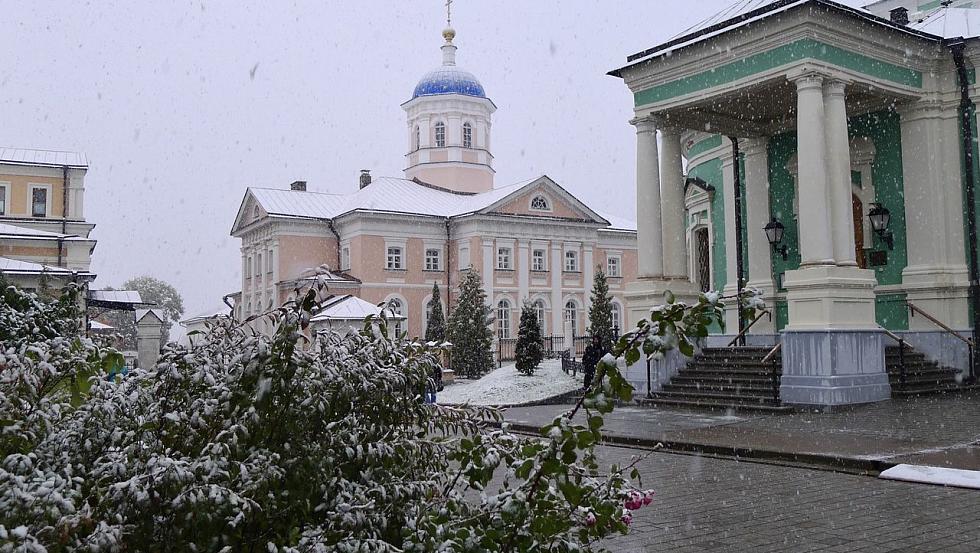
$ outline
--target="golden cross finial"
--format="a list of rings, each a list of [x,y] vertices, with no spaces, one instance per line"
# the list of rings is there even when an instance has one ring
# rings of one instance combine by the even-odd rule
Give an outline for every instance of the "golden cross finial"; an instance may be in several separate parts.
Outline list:
[[[446,0],[445,7],[446,5],[447,13],[447,27],[451,27],[451,5],[453,0]]]

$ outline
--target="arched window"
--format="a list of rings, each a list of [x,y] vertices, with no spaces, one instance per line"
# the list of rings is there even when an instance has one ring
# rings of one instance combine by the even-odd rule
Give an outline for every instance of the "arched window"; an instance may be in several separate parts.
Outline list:
[[[498,302],[497,317],[498,337],[501,339],[505,339],[510,337],[511,329],[511,323],[510,316],[511,306],[508,300],[505,299]]]
[[[578,335],[577,322],[578,315],[577,312],[577,306],[575,302],[570,300],[565,304],[564,315],[564,319],[566,323],[569,323],[573,337]]]
[[[437,122],[435,126],[435,138],[436,146],[441,148],[446,146],[446,139],[445,124],[442,122]]]
[[[611,309],[613,329],[614,332],[617,336],[622,334],[623,330],[622,307],[616,302],[611,302]]]
[[[392,313],[397,316],[400,315],[405,315],[405,308],[403,302],[397,298],[393,298],[388,301],[388,306]],[[394,320],[390,324],[394,331],[395,337],[400,337],[404,330],[404,326],[403,324],[404,320],[399,318]]]
[[[537,320],[542,336],[546,335],[545,317],[546,311],[545,305],[543,301],[539,299],[534,302],[533,306]]]
[[[261,213],[260,209],[258,205],[253,206],[252,218],[254,219],[258,219],[260,217]]]
[[[421,146],[420,137],[420,129],[417,125],[415,128],[414,141],[414,148],[415,150],[419,150]]]
[[[432,306],[434,299],[430,299],[425,305],[425,314],[423,322],[423,337],[427,331],[428,326],[433,310]]]
[[[535,210],[544,211],[549,211],[550,209],[549,205],[546,198],[542,196],[535,196],[532,200],[530,205],[531,209]]]
[[[463,148],[472,148],[472,127],[470,123],[464,123],[462,128],[463,142]]]

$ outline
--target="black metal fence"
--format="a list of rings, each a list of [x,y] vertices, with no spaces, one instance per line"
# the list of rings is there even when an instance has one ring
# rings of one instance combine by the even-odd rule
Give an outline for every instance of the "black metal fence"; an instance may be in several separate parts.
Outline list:
[[[568,350],[565,341],[565,337],[560,335],[547,336],[542,339],[545,358],[552,359],[561,358]],[[497,356],[498,366],[504,362],[516,360],[516,352],[517,338],[497,338]],[[571,359],[581,358],[592,339],[589,335],[573,336],[572,341],[575,349]],[[618,339],[619,329],[614,327],[614,339]]]

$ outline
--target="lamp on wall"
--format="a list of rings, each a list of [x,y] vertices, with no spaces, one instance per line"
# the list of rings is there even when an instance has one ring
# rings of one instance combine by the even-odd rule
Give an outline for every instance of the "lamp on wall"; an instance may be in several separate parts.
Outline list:
[[[893,233],[887,229],[890,221],[890,211],[879,203],[875,202],[870,204],[870,209],[868,215],[872,228],[877,236],[888,246],[889,250],[893,250],[894,246]]]
[[[774,216],[772,219],[764,228],[767,238],[772,248],[776,251],[781,254],[783,261],[787,260],[788,256],[788,249],[785,244],[781,244],[785,228],[783,224],[777,219]]]

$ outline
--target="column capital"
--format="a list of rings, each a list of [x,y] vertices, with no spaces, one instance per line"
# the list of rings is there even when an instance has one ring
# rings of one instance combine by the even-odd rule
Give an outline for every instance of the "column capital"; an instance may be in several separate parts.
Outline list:
[[[629,121],[630,124],[636,127],[637,133],[655,133],[657,129],[657,119],[652,116],[646,116],[642,117],[635,117]]]
[[[823,82],[823,91],[826,96],[841,96],[845,95],[846,88],[852,83],[846,80],[835,78],[825,78]]]
[[[787,74],[787,80],[788,80],[796,85],[798,91],[813,89],[822,90],[825,77],[823,74],[813,71],[808,71],[796,74]]]
[[[739,141],[740,149],[746,157],[750,157],[766,153],[769,139],[768,135],[762,137],[740,138]]]

